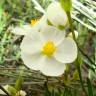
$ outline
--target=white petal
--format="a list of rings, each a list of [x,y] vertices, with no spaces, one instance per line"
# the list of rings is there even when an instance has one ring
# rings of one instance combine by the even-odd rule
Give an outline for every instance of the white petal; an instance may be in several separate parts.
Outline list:
[[[47,41],[52,41],[57,45],[63,40],[65,36],[65,32],[58,29],[58,28],[52,26],[48,26],[48,25],[44,27],[41,33],[43,36],[46,42]]]
[[[68,37],[66,38],[65,38],[63,42],[58,46],[55,53],[54,52],[54,57],[59,61],[63,63],[70,63],[74,61],[76,59],[77,55],[77,46],[73,39]]]
[[[61,6],[59,2],[54,2],[52,3],[48,6],[47,13],[46,12],[48,20],[53,24],[53,25],[58,26],[60,25],[65,26],[68,20],[67,17],[66,13],[64,11]]]
[[[22,41],[21,46],[20,45],[21,51],[23,51],[25,53],[33,54],[39,52],[40,52],[41,49],[43,45],[43,41],[39,32],[33,32],[31,33],[26,35]]]
[[[35,70],[39,70],[40,68],[39,67],[41,66],[42,62],[43,60],[44,62],[43,58],[44,60],[44,56],[41,55],[43,54],[37,53],[32,55],[28,54],[25,53],[21,51],[21,58],[22,58],[25,65],[29,68]]]
[[[11,32],[17,35],[24,35],[28,34],[31,28],[31,26],[29,25],[23,25],[22,27],[18,27],[18,26],[14,28],[13,27]]]
[[[40,67],[40,70],[44,75],[49,76],[59,76],[63,74],[66,67],[65,64],[63,64],[59,62],[55,59],[50,57],[51,58],[46,57],[42,64],[42,67]]]

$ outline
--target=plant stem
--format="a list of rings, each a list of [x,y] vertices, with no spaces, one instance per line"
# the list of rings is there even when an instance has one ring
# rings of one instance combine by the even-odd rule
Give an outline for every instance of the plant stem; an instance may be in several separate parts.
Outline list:
[[[84,86],[82,77],[81,72],[81,67],[79,63],[78,56],[76,62],[77,60],[77,62],[76,66],[78,70],[80,80],[81,86],[83,91],[85,92],[86,96],[88,96],[86,90]]]
[[[95,67],[96,65],[90,58],[91,57],[89,57],[82,51],[77,42],[76,39],[74,31],[73,23],[70,12],[66,12],[69,22],[70,26],[72,32],[73,38],[75,41],[79,49],[79,51],[90,61],[88,62],[92,63]]]
[[[74,30],[73,22],[71,16],[70,12],[66,12],[68,19],[71,30],[73,38],[77,45],[78,46],[75,35]],[[83,81],[81,73],[81,68],[78,60],[78,56],[77,59],[77,67],[76,65],[79,75],[80,81],[82,88],[83,92],[84,91],[86,95],[87,96],[87,93],[83,83]]]
[[[76,39],[74,31],[73,23],[70,12],[66,12],[68,19],[71,30],[72,34],[74,40],[76,41]]]

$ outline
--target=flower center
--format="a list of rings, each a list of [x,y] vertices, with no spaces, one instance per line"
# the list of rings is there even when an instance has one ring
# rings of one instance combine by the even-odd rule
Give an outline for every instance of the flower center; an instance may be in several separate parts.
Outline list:
[[[32,19],[30,25],[32,26],[36,24],[38,21],[38,19],[34,19],[33,21]]]
[[[56,49],[56,48],[53,42],[52,41],[48,41],[48,43],[47,41],[43,47],[43,52],[42,50],[43,54],[44,54],[48,56],[52,56]]]

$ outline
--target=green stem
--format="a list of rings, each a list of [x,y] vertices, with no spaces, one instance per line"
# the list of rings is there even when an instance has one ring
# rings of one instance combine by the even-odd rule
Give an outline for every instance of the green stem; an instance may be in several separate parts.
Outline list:
[[[73,38],[76,43],[77,44],[76,37],[75,36],[73,23],[70,12],[66,12],[68,19],[71,30]],[[84,86],[82,77],[81,72],[81,68],[78,60],[78,56],[77,59],[77,67],[76,65],[79,75],[80,81],[82,88],[83,92],[84,91],[86,95],[87,96],[87,93]],[[78,46],[79,45],[77,45],[77,46]]]
[[[70,12],[66,12],[69,22],[69,23],[71,30],[73,38],[75,41],[78,47],[80,52],[88,59],[86,60],[90,60],[88,61],[93,64],[95,67],[96,65],[84,52],[83,52],[79,46],[76,40],[75,34],[74,31],[73,23]]]
[[[76,41],[75,33],[74,32],[73,21],[72,21],[70,12],[66,12],[68,19],[71,30],[72,34],[74,40]]]
[[[81,72],[81,67],[79,63],[78,56],[76,62],[77,60],[77,62],[76,66],[78,70],[80,80],[81,86],[83,91],[85,92],[86,96],[88,96],[86,90],[84,86],[82,77]]]

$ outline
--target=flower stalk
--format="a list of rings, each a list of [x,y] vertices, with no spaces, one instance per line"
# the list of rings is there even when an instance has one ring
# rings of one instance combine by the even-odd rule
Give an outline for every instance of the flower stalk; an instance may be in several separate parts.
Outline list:
[[[71,32],[72,32],[72,35],[74,40],[77,44],[76,38],[74,33],[74,26],[73,26],[73,22],[72,21],[71,15],[70,12],[66,12],[67,16],[68,16],[69,24],[70,24]],[[82,75],[81,75],[81,67],[80,67],[79,61],[78,61],[78,56],[76,61],[77,61],[77,64],[76,65],[79,74],[79,78],[80,78],[81,85],[84,92],[85,92],[86,95],[87,93],[83,83]],[[87,96],[87,95],[86,96]]]
[[[70,11],[71,11],[71,6],[70,7],[68,11],[68,8],[66,7],[65,9],[64,5],[68,5],[69,3],[71,3],[71,0],[69,0],[69,2],[67,2],[67,3],[66,2],[64,3],[64,1],[61,0],[61,5],[64,10],[66,12],[69,23],[69,25],[70,25],[71,31],[72,32],[72,35],[75,42],[75,41],[78,47],[77,41],[76,41],[75,33],[74,33],[74,26],[73,26],[73,21],[72,21],[71,14],[70,14]],[[78,60],[78,57],[77,57],[76,62],[77,64],[76,65],[79,74],[80,82],[81,83],[82,89],[85,92],[86,95],[87,96],[87,93],[83,83],[82,75],[81,75],[81,68]],[[71,5],[73,5],[71,4]],[[65,3],[66,3],[66,4]]]
[[[71,16],[70,12],[66,12],[68,19],[71,30],[73,38],[75,41],[76,43],[76,37],[74,32],[74,28]]]

